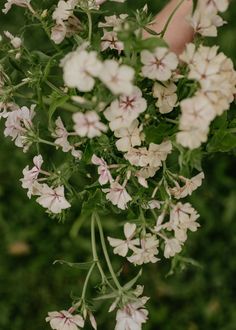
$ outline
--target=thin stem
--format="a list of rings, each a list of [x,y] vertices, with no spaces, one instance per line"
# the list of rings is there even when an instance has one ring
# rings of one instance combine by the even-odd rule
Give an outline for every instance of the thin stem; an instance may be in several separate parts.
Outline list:
[[[45,144],[56,147],[58,146],[54,143],[40,138],[38,138],[37,142]]]
[[[95,227],[95,223],[96,219],[94,214],[92,215],[91,224],[91,239],[92,249],[93,259],[97,266],[99,271],[102,278],[102,281],[108,285],[111,289],[115,291],[115,289],[110,283],[106,277],[106,275],[105,275],[99,260],[98,257],[96,246],[96,240]]]
[[[86,11],[86,15],[87,13],[89,27],[88,36],[89,43],[91,43],[92,35],[92,20],[91,13],[88,11]]]
[[[186,0],[181,0],[177,6],[175,8],[169,17],[163,29],[160,34],[160,37],[163,38],[165,34],[172,19],[175,14],[180,7],[183,3]]]
[[[106,245],[104,235],[103,230],[100,219],[97,213],[95,213],[97,223],[99,231],[102,247],[103,251],[106,261],[107,265],[113,280],[119,291],[121,292],[123,291],[121,286],[113,269],[109,256]]]
[[[81,299],[84,301],[86,294],[88,283],[92,273],[95,266],[95,263],[93,263],[90,268],[86,277],[83,288]]]

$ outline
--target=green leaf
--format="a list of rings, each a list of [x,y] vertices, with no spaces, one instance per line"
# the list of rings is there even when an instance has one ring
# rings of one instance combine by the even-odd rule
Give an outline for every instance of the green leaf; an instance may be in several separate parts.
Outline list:
[[[51,105],[50,105],[48,114],[49,126],[50,130],[52,130],[52,119],[53,115],[57,109],[58,108],[63,106],[70,98],[68,95],[66,95],[61,97],[61,96],[54,99],[52,101]]]
[[[231,133],[226,131],[227,130],[218,130],[213,136],[209,142],[207,146],[207,151],[211,153],[216,152],[228,152],[233,149],[236,148],[236,134]]]
[[[124,285],[124,289],[129,290],[133,287],[139,278],[142,274],[142,269],[141,269],[138,274],[134,278]]]
[[[171,135],[175,132],[176,128],[176,127],[169,123],[163,122],[156,126],[152,125],[145,128],[144,127],[144,131],[146,138],[147,139],[145,139],[147,143],[161,143],[166,136],[170,136]]]
[[[136,47],[135,47],[137,51],[146,50],[148,50],[153,51],[155,48],[160,47],[168,47],[167,43],[161,38],[155,37],[151,37],[146,39],[140,40],[138,40],[137,44],[136,42]]]
[[[58,264],[58,263],[62,265],[66,265],[73,268],[73,267],[76,268],[80,269],[85,270],[90,268],[94,262],[94,261],[87,262],[77,263],[68,262],[64,260],[55,260],[53,263],[53,265]]]

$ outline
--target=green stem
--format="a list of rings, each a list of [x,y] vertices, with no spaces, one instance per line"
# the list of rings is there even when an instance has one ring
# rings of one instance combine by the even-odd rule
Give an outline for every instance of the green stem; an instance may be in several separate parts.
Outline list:
[[[99,260],[98,257],[96,247],[96,242],[95,227],[95,223],[96,219],[95,214],[92,215],[91,224],[91,241],[92,247],[93,259],[97,266],[99,271],[102,278],[102,281],[108,285],[113,291],[115,290],[113,286],[110,283],[106,277],[106,275],[105,275]]]
[[[99,231],[102,247],[103,251],[106,261],[107,265],[113,280],[116,286],[120,293],[122,293],[123,290],[121,285],[120,284],[114,271],[110,260],[106,245],[103,230],[102,225],[99,217],[97,213],[95,213],[95,215]]]
[[[86,15],[87,13],[89,27],[88,36],[89,43],[91,43],[92,35],[92,20],[91,13],[88,11],[86,11]]]
[[[165,34],[172,19],[175,14],[180,7],[183,3],[186,0],[181,0],[177,6],[175,8],[169,17],[163,29],[160,34],[160,37],[163,38]]]
[[[45,144],[56,147],[58,146],[54,143],[40,138],[38,138],[37,142]]]
[[[87,289],[88,283],[92,273],[95,266],[95,263],[93,263],[90,268],[86,277],[83,288],[81,299],[84,301],[85,299]]]

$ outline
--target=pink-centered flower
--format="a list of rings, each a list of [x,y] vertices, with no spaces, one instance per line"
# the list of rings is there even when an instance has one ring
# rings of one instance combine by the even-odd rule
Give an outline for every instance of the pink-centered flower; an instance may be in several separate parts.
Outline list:
[[[141,62],[143,63],[142,72],[143,76],[153,80],[166,81],[170,79],[173,72],[177,67],[178,65],[178,59],[176,55],[168,50],[168,48],[161,47],[157,47],[154,52],[151,52],[147,50],[143,50],[141,53]]]
[[[113,94],[117,95],[121,94],[128,95],[132,93],[133,89],[133,81],[135,72],[134,69],[129,66],[125,65],[119,65],[118,61],[112,60],[105,60],[103,64],[103,66],[99,76],[100,80],[105,84],[108,89],[110,89]]]
[[[139,245],[139,241],[140,242],[138,238],[135,239],[136,229],[137,228],[136,224],[126,223],[124,226],[124,230],[125,240],[118,239],[110,237],[108,237],[109,244],[114,248],[113,252],[123,257],[125,257],[127,254],[129,249],[135,246],[135,245]]]
[[[98,170],[99,178],[98,180],[101,185],[105,185],[106,184],[113,181],[111,174],[108,168],[106,161],[102,158],[97,157],[94,153],[91,160],[93,164],[98,166]]]
[[[49,322],[52,329],[55,330],[79,330],[84,327],[84,320],[80,314],[72,315],[70,312],[66,311],[62,310],[64,311],[56,312],[58,311],[50,312],[48,313],[48,317],[46,317],[46,322]]]
[[[38,197],[36,201],[42,206],[47,209],[51,212],[57,214],[61,213],[62,211],[63,210],[68,208],[72,206],[71,205],[66,199],[64,195],[64,186],[59,186],[55,188],[51,188],[46,184],[42,184],[41,188],[39,192],[40,196]]]
[[[109,107],[105,110],[104,115],[109,122],[109,127],[110,125],[111,130],[115,130],[129,127],[134,120],[143,112],[147,109],[147,104],[146,100],[142,97],[142,93],[140,89],[135,86],[132,91],[129,95],[124,95],[120,96],[117,100],[113,101]]]
[[[101,136],[102,133],[107,131],[107,127],[100,120],[100,118],[98,114],[94,111],[89,111],[85,113],[78,112],[73,115],[73,120],[75,124],[74,127],[75,132],[80,136],[83,137],[87,136],[88,138],[92,138],[96,137]]]
[[[10,10],[13,5],[20,6],[18,7],[23,7],[27,8],[27,7],[32,10],[31,6],[30,5],[30,0],[7,0],[5,3],[4,9],[1,11],[5,14],[7,14],[9,10]]]
[[[148,312],[144,305],[148,299],[148,298],[144,297],[137,299],[137,302],[126,304],[123,308],[118,310],[117,312],[116,319],[116,325],[115,330],[141,330],[143,322],[144,323],[146,323],[148,316]]]
[[[109,189],[103,189],[103,193],[104,191],[106,194],[106,199],[112,202],[112,204],[123,210],[125,210],[127,207],[128,202],[132,200],[131,196],[130,196],[125,188],[117,182],[111,182],[111,185]]]
[[[32,194],[33,188],[33,186],[39,175],[41,171],[41,167],[43,163],[43,159],[41,155],[40,155],[33,157],[33,161],[34,165],[30,170],[28,164],[23,170],[23,178],[19,180],[22,182],[22,187],[29,190],[28,191],[27,194],[30,199]]]

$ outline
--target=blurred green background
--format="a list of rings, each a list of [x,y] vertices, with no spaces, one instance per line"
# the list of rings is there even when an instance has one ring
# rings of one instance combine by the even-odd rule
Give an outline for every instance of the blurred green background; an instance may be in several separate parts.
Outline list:
[[[78,233],[80,223],[79,214],[74,214],[63,224],[49,218],[35,202],[27,199],[25,192],[21,189],[19,180],[23,169],[31,160],[31,154],[24,154],[3,137],[3,122],[0,122],[0,262],[0,330],[36,330],[49,329],[44,320],[48,311],[66,308],[71,305],[71,296],[79,296],[85,272],[77,269],[62,265],[53,265],[53,260],[62,259],[73,262],[84,261],[89,254],[88,238],[89,220]],[[204,186],[193,195],[192,202],[201,214],[201,229],[189,238],[183,256],[195,259],[202,267],[187,265],[178,267],[174,275],[166,277],[170,267],[170,262],[166,261],[146,268],[146,273],[143,277],[146,289],[145,294],[151,296],[152,300],[149,304],[150,320],[144,329],[155,330],[236,330],[236,260],[235,256],[236,246],[236,183],[235,172],[236,164],[235,151],[230,154],[213,154],[205,159],[203,165],[206,176]],[[222,50],[236,62],[236,4],[232,1],[230,9],[224,17],[230,23],[221,29],[217,40]],[[24,20],[24,10],[15,7],[7,16],[0,14],[0,33],[5,30],[16,33]],[[108,304],[103,304],[98,311],[98,329],[110,330],[114,328],[114,314],[107,315]],[[143,6],[145,1],[128,0],[126,5],[114,6],[114,10],[121,7],[123,11]],[[152,0],[147,2],[152,11],[157,12],[167,1]],[[103,220],[111,232],[117,228],[108,219]],[[130,277],[133,270],[125,265],[123,271]],[[33,35],[32,42],[37,42],[37,38]],[[0,0],[1,8],[5,1]],[[88,324],[84,329],[91,329]],[[124,260],[120,259],[119,267]],[[41,2],[46,7],[46,1]]]

